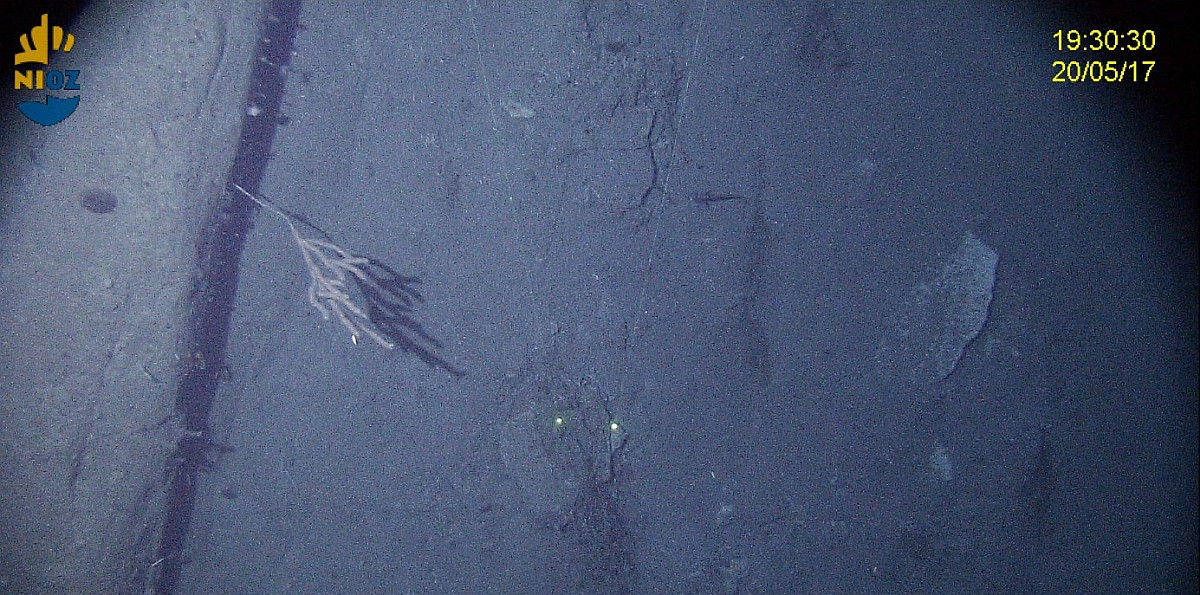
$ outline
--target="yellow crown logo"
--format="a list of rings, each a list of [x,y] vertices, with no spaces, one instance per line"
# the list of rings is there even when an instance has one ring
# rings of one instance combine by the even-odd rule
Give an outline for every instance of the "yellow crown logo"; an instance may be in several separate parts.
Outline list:
[[[48,14],[43,14],[41,18],[41,24],[33,27],[29,34],[22,34],[19,41],[24,51],[15,54],[15,65],[26,63],[38,63],[44,65],[49,64],[49,50],[70,52],[74,44],[74,36],[69,33],[64,33],[63,27],[55,26],[51,28],[48,21]]]

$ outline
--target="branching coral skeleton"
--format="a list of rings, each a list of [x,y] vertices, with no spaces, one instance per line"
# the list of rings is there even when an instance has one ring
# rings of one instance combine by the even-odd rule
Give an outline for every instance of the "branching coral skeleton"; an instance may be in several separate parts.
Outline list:
[[[368,315],[351,299],[347,285],[348,275],[353,275],[359,283],[375,284],[374,280],[363,269],[370,264],[370,259],[355,255],[327,240],[303,236],[297,226],[296,218],[267,200],[256,196],[234,183],[233,187],[264,208],[281,217],[288,225],[294,240],[300,250],[311,277],[308,293],[309,303],[328,321],[332,313],[350,333],[352,342],[357,344],[360,336],[366,335],[386,349],[393,349],[396,345],[382,336],[373,326]]]
[[[234,183],[234,188],[259,205],[283,219],[287,224],[311,277],[308,293],[309,303],[327,320],[334,316],[350,333],[352,341],[357,345],[361,336],[369,337],[382,347],[414,354],[431,367],[444,369],[457,377],[466,373],[440,357],[437,352],[443,347],[415,318],[416,305],[424,301],[416,287],[420,282],[419,278],[400,274],[389,266],[372,258],[354,254],[333,243],[322,230],[307,220],[247,191]],[[353,298],[348,285],[351,281],[358,287],[360,300]],[[307,236],[301,232],[301,225],[311,228],[321,237]]]

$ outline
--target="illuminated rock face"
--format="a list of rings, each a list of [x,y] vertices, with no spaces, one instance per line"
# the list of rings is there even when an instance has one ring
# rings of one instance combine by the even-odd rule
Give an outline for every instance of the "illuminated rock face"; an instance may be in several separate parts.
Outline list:
[[[962,356],[966,345],[980,333],[986,321],[992,297],[998,256],[990,247],[968,232],[958,250],[942,266],[936,278],[919,284],[912,290],[892,320],[892,324],[881,341],[877,353],[877,362],[882,375],[899,379],[906,379],[919,384],[927,384],[943,380],[953,372]]]

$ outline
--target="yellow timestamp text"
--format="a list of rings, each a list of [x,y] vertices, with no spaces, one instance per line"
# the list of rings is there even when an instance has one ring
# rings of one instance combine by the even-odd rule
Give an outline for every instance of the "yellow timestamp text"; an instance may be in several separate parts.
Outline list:
[[[1058,51],[1153,51],[1156,45],[1156,33],[1153,29],[1137,30],[1132,29],[1124,32],[1110,29],[1106,30],[1093,29],[1087,32],[1075,29],[1065,30],[1059,29],[1052,35]]]
[[[1065,61],[1059,60],[1052,63],[1053,71],[1052,82],[1148,82],[1151,72],[1155,65],[1156,61],[1124,61],[1114,60],[1102,61],[1098,60],[1090,61]]]

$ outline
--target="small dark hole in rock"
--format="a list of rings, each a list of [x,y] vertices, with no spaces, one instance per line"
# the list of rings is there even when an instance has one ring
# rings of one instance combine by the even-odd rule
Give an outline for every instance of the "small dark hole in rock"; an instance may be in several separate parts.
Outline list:
[[[223,498],[232,500],[238,498],[238,492],[232,487],[227,486],[220,489],[220,494]]]
[[[118,201],[116,196],[110,192],[99,190],[90,190],[81,195],[80,202],[84,208],[93,213],[110,213],[116,209]]]

